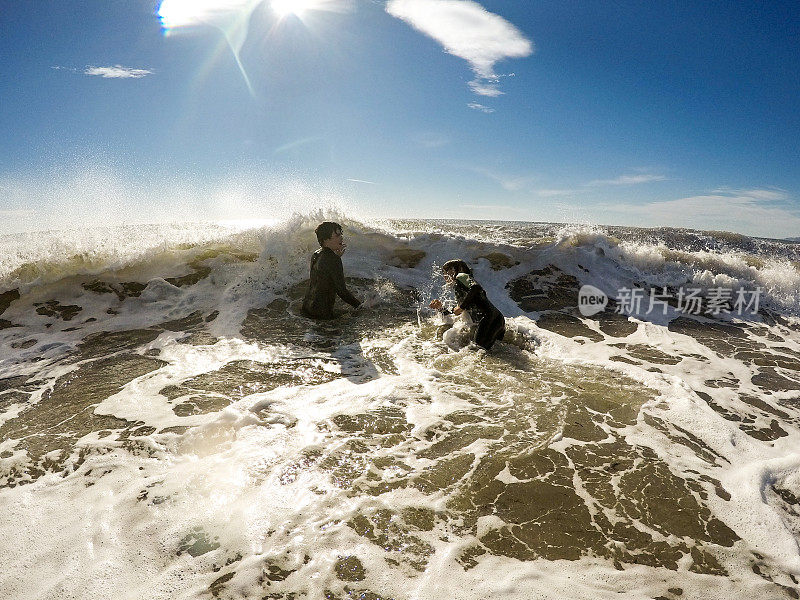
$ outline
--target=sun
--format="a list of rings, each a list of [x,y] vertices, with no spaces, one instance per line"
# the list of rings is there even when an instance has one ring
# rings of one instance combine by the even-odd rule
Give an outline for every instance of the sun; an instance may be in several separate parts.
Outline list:
[[[285,17],[290,15],[294,15],[300,17],[307,10],[311,8],[315,5],[315,0],[271,0],[271,9],[280,17]]]

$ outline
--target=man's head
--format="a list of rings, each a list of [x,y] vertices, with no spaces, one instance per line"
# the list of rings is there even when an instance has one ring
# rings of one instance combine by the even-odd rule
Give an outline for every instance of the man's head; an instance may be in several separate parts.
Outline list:
[[[321,246],[324,246],[326,241],[331,240],[329,239],[337,233],[340,237],[342,234],[342,227],[340,224],[333,222],[321,222],[314,231]]]
[[[340,255],[344,250],[342,228],[340,224],[333,222],[323,222],[314,230],[320,246],[329,248]]]

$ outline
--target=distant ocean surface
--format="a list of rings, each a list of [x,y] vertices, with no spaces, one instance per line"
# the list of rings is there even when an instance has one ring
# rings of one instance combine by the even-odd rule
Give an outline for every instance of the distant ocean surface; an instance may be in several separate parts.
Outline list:
[[[409,220],[365,223],[344,215],[312,215],[270,225],[184,223],[3,235],[0,245],[0,599],[308,599],[483,600],[488,598],[663,599],[800,598],[800,244],[718,232],[497,222]],[[348,249],[343,259],[349,286],[367,307],[329,322],[314,322],[299,314],[311,254],[318,245],[312,230],[323,217],[343,223]],[[489,353],[471,347],[469,319],[446,317],[426,308],[431,299],[447,294],[437,266],[462,257],[507,319],[507,337]],[[588,290],[608,303],[593,315],[579,302]]]

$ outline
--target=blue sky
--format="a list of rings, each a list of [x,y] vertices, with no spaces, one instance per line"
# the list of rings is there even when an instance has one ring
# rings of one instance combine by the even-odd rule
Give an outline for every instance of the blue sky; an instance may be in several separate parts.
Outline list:
[[[268,217],[334,203],[353,216],[426,217],[557,221],[723,229],[764,236],[800,236],[800,6],[795,2],[567,2],[432,0],[166,0],[162,3],[136,0],[1,2],[0,7],[0,157],[0,212],[9,231],[65,215],[113,214],[115,218]]]

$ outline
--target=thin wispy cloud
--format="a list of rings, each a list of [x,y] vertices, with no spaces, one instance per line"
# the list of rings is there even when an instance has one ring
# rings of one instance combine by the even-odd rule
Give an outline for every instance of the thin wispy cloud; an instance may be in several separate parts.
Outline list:
[[[752,189],[740,192],[725,192],[717,191],[706,194],[667,201],[657,201],[641,204],[624,203],[610,205],[604,208],[603,219],[625,224],[652,226],[673,226],[699,229],[733,231],[763,237],[787,237],[800,234],[800,212],[785,206],[775,205],[775,200],[772,196],[775,190]],[[789,200],[788,194],[781,199]]]
[[[788,195],[786,191],[778,188],[760,189],[752,189],[746,190],[721,188],[713,191],[712,193],[719,194],[739,196],[752,198],[757,200],[776,201],[780,201],[788,199]]]
[[[142,78],[153,73],[153,70],[126,67],[118,65],[103,67],[89,66],[84,69],[82,73],[89,76],[98,76],[104,78],[129,79],[135,79]]]
[[[448,53],[466,60],[475,74],[475,79],[468,84],[475,94],[492,97],[502,94],[498,87],[499,78],[494,69],[496,62],[508,58],[523,58],[533,53],[533,44],[513,25],[500,16],[490,12],[473,0],[389,0],[385,8],[389,14],[406,22],[419,31],[440,43]]]
[[[470,108],[488,114],[494,113],[496,109],[481,104],[476,102],[471,102],[466,105]]]
[[[513,192],[522,190],[530,184],[536,178],[529,176],[510,176],[505,174],[501,174],[482,167],[478,167],[471,169],[475,172],[497,182],[507,191]]]
[[[291,141],[276,148],[273,152],[274,156],[280,154],[295,150],[304,146],[315,143],[324,139],[319,136],[311,136]]]
[[[351,178],[347,178],[346,180],[351,182],[365,184],[373,185],[377,185],[377,183],[375,182],[370,181],[366,180]]]
[[[468,85],[475,94],[490,97],[496,97],[504,94],[499,89],[497,85],[497,79],[485,80],[476,79],[469,82]]]
[[[571,196],[581,192],[581,190],[569,189],[540,189],[535,191],[536,195],[545,198],[558,197]]]
[[[480,210],[518,210],[514,207],[507,205],[481,205],[469,204],[460,205],[460,209],[461,208]]]
[[[588,183],[589,186],[610,186],[615,185],[620,186],[633,185],[653,182],[662,181],[667,179],[664,175],[650,174],[637,174],[633,175],[623,175],[613,179],[599,180],[594,180]]]
[[[450,139],[443,135],[432,132],[422,132],[411,137],[417,143],[427,148],[436,148],[444,146],[450,143]]]

